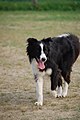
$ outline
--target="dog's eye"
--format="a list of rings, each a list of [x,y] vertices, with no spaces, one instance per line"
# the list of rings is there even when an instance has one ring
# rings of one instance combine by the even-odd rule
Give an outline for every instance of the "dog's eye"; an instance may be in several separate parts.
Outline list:
[[[40,53],[41,49],[38,45],[35,51],[37,54]]]

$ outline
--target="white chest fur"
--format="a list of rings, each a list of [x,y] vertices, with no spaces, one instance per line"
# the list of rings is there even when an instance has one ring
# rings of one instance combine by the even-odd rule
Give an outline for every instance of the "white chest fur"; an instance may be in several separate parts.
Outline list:
[[[37,63],[35,59],[33,59],[31,63],[32,69],[34,75],[38,74],[38,75],[43,77],[45,74],[50,75],[52,74],[52,69],[50,68],[49,67],[46,71],[40,72],[37,66]]]
[[[37,63],[35,59],[33,59],[31,63],[32,67],[32,70],[35,77],[36,85],[36,92],[37,102],[34,104],[39,105],[43,105],[43,75],[44,77],[47,73],[47,75],[51,75],[52,73],[52,69],[50,68],[49,67],[46,71],[40,72],[38,68]],[[36,77],[37,77],[37,78],[36,79]]]

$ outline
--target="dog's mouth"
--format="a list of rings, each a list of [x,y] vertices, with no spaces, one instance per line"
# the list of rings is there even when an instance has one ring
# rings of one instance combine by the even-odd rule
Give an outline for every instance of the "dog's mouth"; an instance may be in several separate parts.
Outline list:
[[[43,61],[41,60],[39,60],[38,63],[38,69],[43,70],[45,69],[45,65]]]
[[[41,59],[36,59],[38,68],[40,70],[44,70],[45,68],[45,63],[47,59],[43,59],[39,60]]]

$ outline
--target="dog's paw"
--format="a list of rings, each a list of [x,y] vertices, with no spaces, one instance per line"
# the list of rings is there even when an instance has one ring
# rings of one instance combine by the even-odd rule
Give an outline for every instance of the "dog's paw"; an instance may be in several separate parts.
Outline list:
[[[42,106],[44,104],[41,102],[35,102],[35,105],[38,106]]]
[[[63,92],[62,95],[62,97],[66,97],[67,96],[67,92]]]
[[[62,96],[63,95],[59,94],[58,93],[57,98],[61,98]]]

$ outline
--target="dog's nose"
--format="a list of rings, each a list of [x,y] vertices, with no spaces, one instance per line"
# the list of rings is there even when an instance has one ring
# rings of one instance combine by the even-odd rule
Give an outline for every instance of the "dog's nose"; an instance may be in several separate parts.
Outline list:
[[[47,60],[44,58],[42,58],[42,61],[45,62]]]

